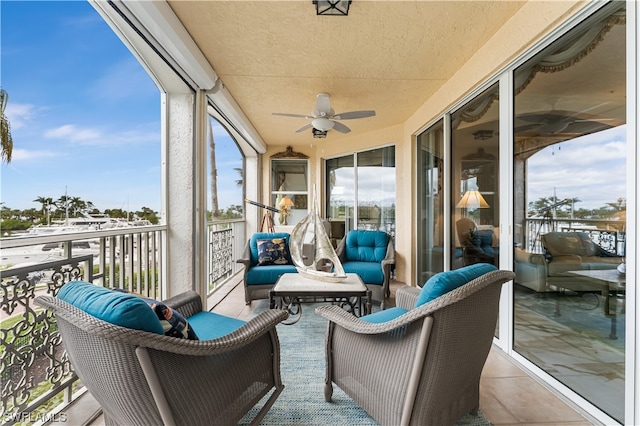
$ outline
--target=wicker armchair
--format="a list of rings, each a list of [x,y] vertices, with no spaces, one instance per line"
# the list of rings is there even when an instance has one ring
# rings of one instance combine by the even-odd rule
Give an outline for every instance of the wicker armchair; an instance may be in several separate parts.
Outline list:
[[[253,421],[257,425],[284,388],[280,374],[279,342],[275,326],[288,316],[283,311],[273,310],[266,311],[229,334],[210,340],[187,340],[119,326],[99,319],[56,297],[38,296],[34,302],[55,314],[62,339],[71,363],[80,379],[102,407],[106,425],[227,425],[236,424],[264,395],[273,392]],[[202,311],[201,299],[196,292],[186,292],[163,302],[188,318]]]
[[[393,238],[384,231],[362,230],[351,230],[340,242],[336,249],[336,253],[339,258],[346,273],[355,273],[359,275],[365,285],[372,293],[372,299],[380,303],[383,311],[386,307],[386,300],[390,295],[390,281],[391,273],[395,266],[395,252]]]
[[[420,292],[419,288],[405,286],[396,292],[397,307],[376,314],[387,315],[387,321],[373,323],[350,315],[336,306],[318,307],[315,312],[330,320],[327,336],[327,369],[325,387],[325,400],[331,401],[334,382],[382,425],[452,425],[466,414],[477,412],[479,405],[479,383],[482,370],[492,344],[497,318],[501,284],[513,279],[513,272],[494,270],[415,308]],[[394,316],[393,310],[400,312]]]
[[[246,244],[241,258],[237,259],[236,262],[244,266],[243,279],[245,294],[245,301],[246,305],[250,305],[252,300],[264,299],[268,299],[270,290],[274,287],[279,277],[285,273],[297,273],[295,266],[289,261],[283,264],[272,264],[263,266],[259,265],[259,253],[258,244],[259,240],[280,239],[284,240],[286,256],[288,259],[289,253],[289,244],[290,234],[281,232],[274,233],[262,232],[253,234]]]

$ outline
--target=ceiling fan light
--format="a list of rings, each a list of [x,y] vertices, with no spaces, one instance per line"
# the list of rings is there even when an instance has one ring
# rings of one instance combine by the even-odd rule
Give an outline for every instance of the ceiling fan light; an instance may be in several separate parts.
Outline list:
[[[331,120],[327,118],[323,117],[317,117],[319,118],[315,118],[312,122],[313,127],[318,130],[326,132],[334,127],[334,122]]]

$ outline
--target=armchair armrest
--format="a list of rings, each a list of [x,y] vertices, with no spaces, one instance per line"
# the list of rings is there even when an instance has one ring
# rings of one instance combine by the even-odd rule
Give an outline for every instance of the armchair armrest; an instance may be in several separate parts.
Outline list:
[[[237,259],[236,262],[237,263],[243,264],[246,273],[247,272],[251,265],[251,255],[250,250],[249,241],[247,241],[244,248],[243,252],[242,257]]]
[[[395,319],[382,323],[373,323],[365,321],[344,310],[340,306],[332,305],[327,305],[316,308],[315,313],[327,319],[331,322],[347,330],[357,334],[370,335],[381,334],[389,332],[404,326],[429,315],[437,309],[426,309],[429,304],[425,304],[419,308],[411,310]]]
[[[386,270],[387,268],[391,269],[395,264],[395,249],[393,244],[393,240],[391,236],[389,236],[389,239],[385,256],[382,260],[381,263],[383,270]]]
[[[502,284],[513,279],[515,275],[512,271],[502,270],[496,270],[483,275],[471,281],[465,285],[452,290],[445,294],[418,307],[414,308],[394,319],[381,323],[370,323],[354,316],[336,305],[320,306],[314,311],[319,315],[347,330],[359,334],[380,334],[388,332],[429,316],[436,311],[463,299],[469,294],[477,291],[489,285]]]
[[[422,289],[406,285],[396,290],[396,306],[408,310],[414,307],[420,293]]]
[[[197,313],[202,311],[202,301],[198,293],[194,291],[188,291],[164,300],[163,303],[181,313],[185,317],[187,318]]]
[[[341,239],[336,248],[335,252],[341,262],[345,261],[346,236]]]
[[[275,330],[275,326],[284,320],[288,317],[288,313],[283,310],[270,310],[261,313],[233,332],[219,338],[208,340],[194,340],[182,339],[171,337],[154,335],[153,341],[145,341],[145,343],[139,345],[160,350],[185,355],[205,356],[219,354],[239,349],[256,340],[266,333]],[[147,334],[153,334],[151,333],[141,332]]]
[[[515,262],[522,262],[541,265],[546,265],[546,260],[543,254],[529,252],[519,248],[516,248],[514,251]]]

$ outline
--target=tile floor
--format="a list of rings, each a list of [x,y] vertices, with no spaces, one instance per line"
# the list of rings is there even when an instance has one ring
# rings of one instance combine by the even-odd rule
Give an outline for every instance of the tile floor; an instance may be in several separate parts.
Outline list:
[[[498,348],[493,348],[490,353],[482,375],[480,395],[480,409],[493,424],[497,426],[519,425],[536,426],[570,426],[597,425],[601,423],[591,420],[574,408],[563,401],[510,360]],[[240,283],[228,292],[218,292],[210,304],[214,304],[214,312],[242,319],[246,319],[251,314],[251,308],[245,304],[243,288]],[[104,426],[104,420],[100,415],[96,420],[88,424],[92,426]],[[395,289],[404,284],[395,281],[392,286],[391,306],[393,305]],[[94,401],[87,401],[86,408],[96,405]]]

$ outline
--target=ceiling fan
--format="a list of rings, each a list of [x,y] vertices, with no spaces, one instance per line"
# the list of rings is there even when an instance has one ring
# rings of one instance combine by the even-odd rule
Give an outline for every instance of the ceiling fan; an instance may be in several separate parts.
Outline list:
[[[606,129],[612,127],[602,122],[613,120],[608,118],[582,119],[576,118],[577,113],[572,113],[568,111],[555,111],[544,114],[528,114],[517,117],[518,119],[533,123],[515,128],[516,133],[524,132],[534,130],[541,135],[552,135],[566,133],[581,133],[585,134]]]
[[[326,132],[332,129],[342,133],[348,133],[352,130],[345,125],[339,122],[339,120],[345,120],[371,117],[376,115],[375,111],[371,110],[354,111],[337,114],[334,113],[334,109],[331,107],[329,93],[317,93],[316,105],[310,115],[306,115],[285,113],[271,113],[274,115],[300,118],[304,118],[312,121],[308,124],[296,130],[296,134],[302,132],[308,129],[312,128],[320,132]]]

